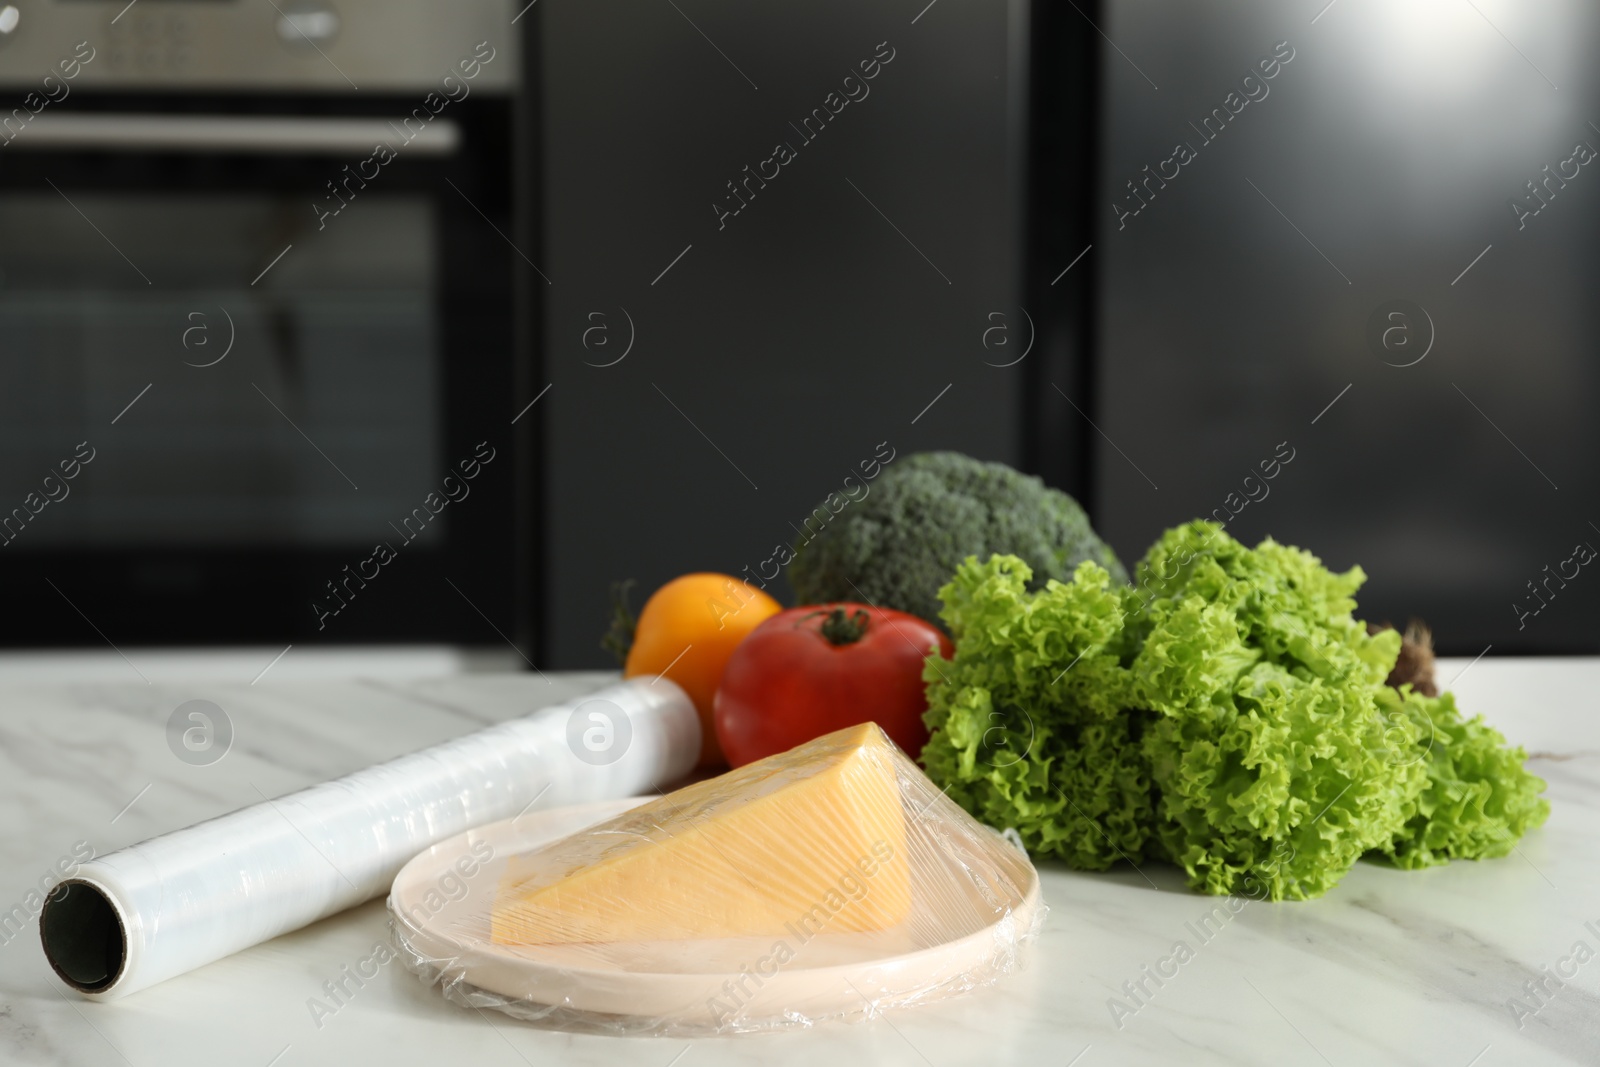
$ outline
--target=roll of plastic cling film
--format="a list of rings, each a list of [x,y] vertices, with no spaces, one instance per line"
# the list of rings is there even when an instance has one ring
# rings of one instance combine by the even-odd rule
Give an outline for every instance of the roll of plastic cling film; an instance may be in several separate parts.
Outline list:
[[[680,688],[665,678],[641,677],[323,784],[148,840],[87,862],[47,901],[39,922],[45,955],[64,982],[91,998],[113,1000],[384,894],[401,867],[419,851],[472,827],[517,816],[531,809],[630,796],[668,783],[692,770],[700,749],[700,726],[693,705]]]

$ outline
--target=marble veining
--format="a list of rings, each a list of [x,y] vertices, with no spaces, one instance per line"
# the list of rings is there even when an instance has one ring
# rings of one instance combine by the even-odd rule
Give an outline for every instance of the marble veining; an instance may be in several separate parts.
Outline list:
[[[1218,900],[1189,893],[1175,870],[1158,863],[1093,875],[1044,864],[1041,878],[1051,913],[1026,970],[997,986],[936,1006],[782,1035],[687,1042],[558,1034],[452,1006],[396,964],[388,964],[332,1016],[307,1008],[329,977],[369,955],[388,934],[380,900],[111,1004],[87,1003],[59,986],[41,956],[34,922],[14,938],[0,925],[0,1064],[104,1065],[428,1063],[737,1064],[844,1062],[933,1067],[974,1063],[1074,1064],[1411,1064],[1449,1067],[1600,1063],[1600,957],[1556,989],[1548,977],[1579,941],[1600,952],[1600,660],[1442,661],[1463,704],[1536,753],[1532,767],[1548,780],[1553,816],[1508,858],[1411,873],[1362,862],[1322,901],[1280,904],[1254,902],[1219,918]],[[610,675],[467,675],[400,682],[316,680],[146,685],[130,675],[129,684],[27,682],[0,695],[0,914],[24,903],[30,887],[80,840],[105,852],[269,797],[330,778],[602,686]],[[166,720],[180,702],[209,699],[229,713],[236,736],[229,754],[209,767],[184,764],[166,747]],[[1144,968],[1172,955],[1178,941],[1188,948],[1175,974],[1156,983]]]

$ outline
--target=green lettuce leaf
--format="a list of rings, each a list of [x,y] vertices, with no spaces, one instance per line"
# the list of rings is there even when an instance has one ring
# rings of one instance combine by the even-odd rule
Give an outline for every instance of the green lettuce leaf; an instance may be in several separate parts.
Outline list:
[[[1156,855],[1178,864],[1196,890],[1282,899],[1319,897],[1367,852],[1408,868],[1456,857],[1503,855],[1519,835],[1544,819],[1543,783],[1522,769],[1524,754],[1478,720],[1463,722],[1448,695],[1433,701],[1383,686],[1400,648],[1397,632],[1370,635],[1353,614],[1363,572],[1330,573],[1312,554],[1270,541],[1247,549],[1213,523],[1196,522],[1170,530],[1145,555],[1131,587],[1113,585],[1104,568],[1084,562],[1069,583],[1054,581],[1029,594],[1030,568],[1014,557],[968,558],[940,594],[956,657],[927,662],[930,740],[922,755],[930,776],[973,814],[995,826],[1015,828],[1031,852],[1089,870]]]
[[[1451,859],[1476,859],[1508,855],[1524,832],[1545,822],[1550,804],[1540,796],[1546,782],[1524,769],[1525,751],[1520,747],[1510,748],[1502,735],[1479,717],[1463,721],[1450,692],[1433,698],[1414,693],[1408,685],[1401,691],[1386,689],[1379,699],[1384,712],[1395,722],[1409,721],[1415,738],[1412,755],[1427,771],[1427,786],[1408,804],[1404,826],[1382,850],[1381,858],[1401,868],[1415,869],[1444,863]]]
[[[1109,573],[1091,561],[1079,565],[1070,584],[1050,580],[1036,595],[1026,592],[1032,569],[1015,556],[994,556],[985,563],[969,557],[941,593],[957,649],[953,661],[930,657],[924,671],[930,707],[925,717],[934,737],[922,754],[931,777],[965,808],[992,825],[1015,828],[1031,853],[1058,857],[1078,868],[1104,870],[1121,858],[1140,861],[1153,829],[1153,802],[1147,764],[1137,742],[1149,715],[1127,710],[1134,695],[1120,644],[1128,591],[1111,583]]]

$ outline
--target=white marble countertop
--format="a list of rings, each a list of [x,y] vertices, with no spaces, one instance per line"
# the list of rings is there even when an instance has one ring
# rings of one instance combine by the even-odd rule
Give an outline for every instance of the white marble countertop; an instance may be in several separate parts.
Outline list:
[[[1507,1003],[1552,967],[1572,971],[1576,942],[1600,949],[1600,660],[1484,659],[1469,668],[1455,687],[1466,710],[1481,713],[1534,754],[1532,766],[1548,783],[1553,815],[1508,858],[1411,873],[1362,863],[1325,899],[1307,903],[1251,903],[1202,943],[1188,929],[1219,902],[1184,890],[1177,871],[1159,864],[1092,875],[1045,864],[1042,887],[1052,911],[1026,972],[965,998],[809,1032],[688,1042],[567,1035],[457,1008],[395,964],[318,1028],[307,1006],[324,981],[388,936],[383,903],[372,903],[111,1004],[90,1003],[64,990],[43,960],[34,923],[14,938],[0,931],[0,1063],[281,1066],[364,1063],[709,1065],[834,1062],[939,1067],[982,1062],[1085,1067],[1119,1063],[1504,1065],[1600,1063],[1600,961],[1587,961],[1520,1029]],[[0,694],[0,910],[22,902],[30,885],[83,840],[99,853],[257,801],[337,776],[599,686],[610,676],[505,674],[389,681],[19,684]],[[231,715],[236,737],[227,757],[205,768],[182,764],[168,749],[163,729],[174,707],[189,699],[211,699]],[[1195,953],[1132,1017],[1114,1021],[1107,1001],[1180,940]],[[1445,660],[1440,677],[1449,680],[1469,664]]]

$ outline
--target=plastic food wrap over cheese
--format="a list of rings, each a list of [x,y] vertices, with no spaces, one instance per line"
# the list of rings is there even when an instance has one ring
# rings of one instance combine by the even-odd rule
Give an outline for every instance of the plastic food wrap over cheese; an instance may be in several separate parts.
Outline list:
[[[940,999],[996,980],[1020,966],[1020,948],[1035,936],[1044,914],[1036,873],[1024,854],[954,804],[870,722],[622,810],[573,812],[572,826],[496,824],[430,850],[403,871],[388,902],[397,943],[412,969],[463,1005],[495,1008],[548,1026],[591,1032],[691,1036],[783,1029]],[[460,899],[442,900],[435,882],[448,873]]]

